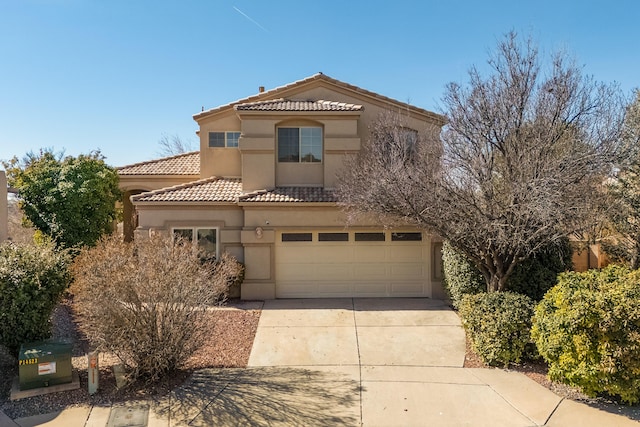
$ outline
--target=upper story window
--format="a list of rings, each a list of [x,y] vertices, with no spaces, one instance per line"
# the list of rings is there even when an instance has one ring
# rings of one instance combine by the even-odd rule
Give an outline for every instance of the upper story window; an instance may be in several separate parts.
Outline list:
[[[215,148],[222,147],[233,148],[237,148],[240,136],[240,132],[232,131],[226,132],[209,132],[209,147]]]
[[[280,127],[277,132],[278,144],[278,162],[304,163],[317,163],[322,161],[322,129],[319,127]]]

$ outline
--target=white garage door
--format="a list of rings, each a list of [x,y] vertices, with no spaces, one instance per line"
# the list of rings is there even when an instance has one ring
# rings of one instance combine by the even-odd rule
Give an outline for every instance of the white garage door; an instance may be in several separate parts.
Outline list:
[[[364,297],[431,297],[431,290],[429,275],[429,241],[422,232],[395,232],[383,231],[364,232],[327,230],[329,231],[311,231],[279,232],[276,237],[276,297],[283,298]]]

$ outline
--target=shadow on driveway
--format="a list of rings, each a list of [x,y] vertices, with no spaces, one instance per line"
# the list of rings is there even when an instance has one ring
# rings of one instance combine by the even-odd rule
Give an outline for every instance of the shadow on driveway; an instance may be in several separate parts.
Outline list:
[[[360,386],[357,381],[338,373],[296,368],[259,367],[243,369],[208,369],[195,372],[190,379],[172,393],[169,402],[165,401],[156,408],[156,412],[164,418],[170,410],[171,425],[207,426],[214,425],[303,425],[307,426],[320,425],[360,425]]]

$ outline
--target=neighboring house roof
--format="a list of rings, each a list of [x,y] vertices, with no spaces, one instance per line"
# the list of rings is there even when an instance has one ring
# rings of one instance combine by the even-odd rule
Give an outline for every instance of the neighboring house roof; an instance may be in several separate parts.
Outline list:
[[[238,104],[233,107],[238,111],[326,111],[361,111],[364,109],[362,105],[333,101],[320,100],[316,101],[304,100],[292,100],[280,98],[275,100],[269,100]]]
[[[198,113],[192,116],[197,121],[233,107],[239,104],[245,104],[282,98],[286,98],[287,94],[295,92],[295,89],[320,82],[324,82],[346,91],[358,94],[375,102],[376,101],[386,104],[393,104],[397,106],[401,106],[408,110],[428,117],[444,124],[445,120],[444,116],[435,113],[364,89],[358,87],[332,78],[320,73],[310,76],[310,77],[251,96],[207,110]]]
[[[200,157],[199,152],[190,152],[168,157],[142,162],[124,166],[117,168],[118,174],[122,176],[125,175],[200,175]]]
[[[211,177],[205,179],[139,194],[131,197],[132,202],[232,202],[236,202],[238,198],[242,193],[242,184],[240,178],[225,178]]]
[[[337,202],[337,198],[334,191],[318,187],[278,187],[274,189],[256,192],[244,195],[240,197],[240,202],[275,202],[279,203],[283,202],[292,203],[315,202]]]

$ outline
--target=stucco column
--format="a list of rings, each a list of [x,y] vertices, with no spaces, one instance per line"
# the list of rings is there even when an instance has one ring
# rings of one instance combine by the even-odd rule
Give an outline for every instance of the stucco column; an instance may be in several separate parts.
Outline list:
[[[0,171],[0,244],[8,239],[8,196],[7,183],[5,171]]]

